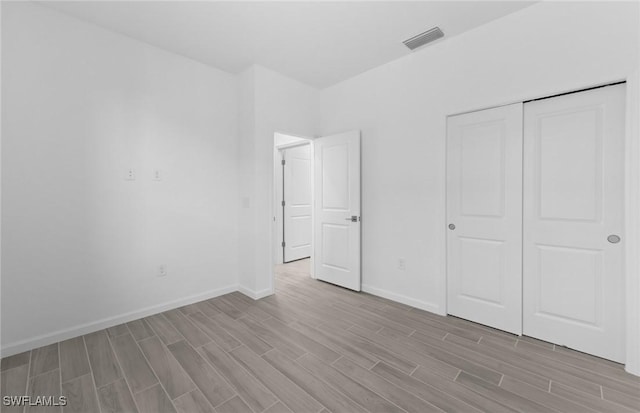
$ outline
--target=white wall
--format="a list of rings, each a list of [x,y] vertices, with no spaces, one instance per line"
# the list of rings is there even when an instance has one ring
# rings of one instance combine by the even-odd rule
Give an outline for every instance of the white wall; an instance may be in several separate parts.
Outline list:
[[[446,311],[445,202],[445,153],[446,115],[493,106],[624,79],[633,72],[638,63],[638,4],[602,2],[542,2],[471,31],[434,45],[324,90],[321,94],[322,135],[352,129],[362,129],[362,240],[363,286],[365,290],[442,314]],[[398,257],[406,258],[406,271],[397,270]]]
[[[238,182],[239,194],[239,225],[238,254],[237,258],[238,264],[238,283],[241,291],[250,296],[257,298],[255,293],[256,281],[256,270],[254,257],[257,244],[252,241],[255,232],[256,218],[256,210],[253,204],[253,195],[256,176],[255,157],[255,72],[255,68],[251,67],[239,75],[238,84],[239,119],[239,140],[237,160],[240,169]]]
[[[273,210],[273,153],[275,132],[312,137],[316,135],[319,128],[319,91],[311,87],[260,66],[254,66],[241,75],[242,88],[248,89],[248,84],[252,84],[253,94],[253,138],[241,155],[241,165],[252,165],[252,178],[241,187],[241,202],[249,201],[250,207],[242,209],[250,213],[251,229],[243,233],[239,248],[240,262],[254,260],[248,264],[242,264],[247,272],[245,276],[241,275],[240,280],[241,291],[255,297],[265,296],[273,292],[273,278],[272,271],[273,261],[272,246]]]
[[[4,2],[2,18],[2,239],[2,346],[4,355],[166,308],[236,289],[238,246],[237,134],[238,114],[236,77],[231,75],[32,4]],[[125,169],[134,166],[138,179],[132,183],[124,180]],[[162,182],[151,181],[154,167],[165,173]],[[156,276],[159,264],[167,264],[168,276],[160,278]]]

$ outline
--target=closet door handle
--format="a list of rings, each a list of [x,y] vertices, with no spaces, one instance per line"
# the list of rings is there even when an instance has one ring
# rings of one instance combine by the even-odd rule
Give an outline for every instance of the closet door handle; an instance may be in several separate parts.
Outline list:
[[[619,243],[621,241],[621,237],[615,234],[612,234],[607,237],[607,241],[613,244]]]

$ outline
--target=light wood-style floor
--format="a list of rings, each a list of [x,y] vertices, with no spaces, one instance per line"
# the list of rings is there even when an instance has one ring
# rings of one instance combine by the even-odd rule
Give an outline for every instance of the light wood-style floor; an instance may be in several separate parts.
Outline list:
[[[277,267],[277,295],[256,301],[234,293],[2,359],[1,395],[65,395],[69,401],[63,412],[271,412],[481,412],[631,412],[640,410],[640,378],[626,374],[621,365],[525,337],[521,338],[453,317],[441,317],[369,295],[346,290],[308,278],[308,259]],[[23,408],[2,408],[2,412],[22,412]],[[61,411],[39,407],[24,411]]]

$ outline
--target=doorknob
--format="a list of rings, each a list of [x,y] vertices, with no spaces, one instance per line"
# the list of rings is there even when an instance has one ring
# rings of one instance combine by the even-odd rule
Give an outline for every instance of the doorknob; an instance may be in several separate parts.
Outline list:
[[[456,226],[455,225],[451,223],[451,224],[448,225],[448,228],[451,230],[455,230]]]
[[[607,237],[607,241],[613,244],[619,243],[621,239],[620,236],[613,234],[612,234]]]
[[[358,216],[354,216],[356,215],[349,217],[350,218],[345,218],[345,220],[353,222],[358,222]]]

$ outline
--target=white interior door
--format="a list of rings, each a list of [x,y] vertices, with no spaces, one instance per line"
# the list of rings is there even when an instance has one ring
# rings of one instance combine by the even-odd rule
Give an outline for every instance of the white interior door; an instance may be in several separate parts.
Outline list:
[[[531,102],[525,104],[524,234],[524,334],[616,361],[624,362],[624,308],[622,260],[624,238],[623,229],[624,152],[625,114],[625,89],[623,84]]]
[[[312,198],[310,144],[283,150],[283,198],[284,204],[283,208],[284,242],[284,262],[289,262],[300,259],[310,257],[311,253],[312,227]]]
[[[449,117],[447,143],[447,206],[448,226],[447,233],[448,313],[463,318],[517,334],[522,334],[522,304],[521,300],[522,262],[522,103],[511,105]]]
[[[314,139],[315,166],[314,181],[315,202],[314,216],[315,214],[314,248],[315,274],[318,279],[358,291],[361,289],[360,230],[360,131],[353,131],[340,134]]]

